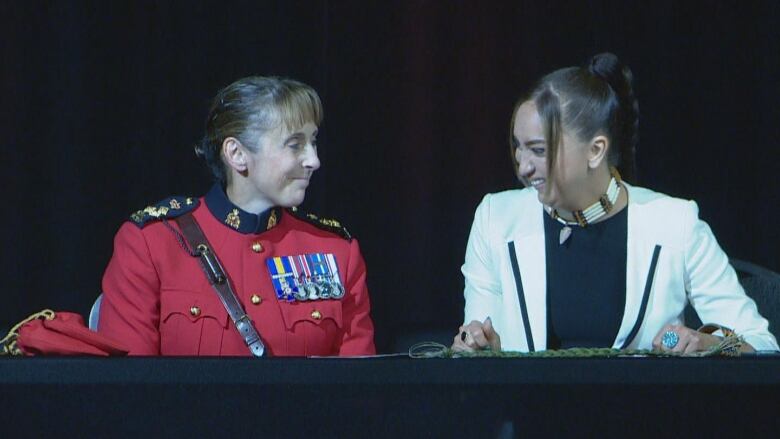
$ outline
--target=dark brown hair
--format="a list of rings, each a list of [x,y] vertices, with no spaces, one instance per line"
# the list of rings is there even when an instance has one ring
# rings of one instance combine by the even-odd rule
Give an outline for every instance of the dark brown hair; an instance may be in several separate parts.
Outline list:
[[[514,152],[516,146],[513,140],[514,122],[519,107],[525,102],[533,101],[541,119],[547,145],[547,172],[549,180],[553,177],[563,129],[571,132],[584,142],[598,135],[605,135],[611,142],[607,158],[609,164],[618,168],[624,180],[635,183],[635,152],[638,140],[639,106],[633,91],[633,76],[628,66],[624,65],[611,52],[594,55],[584,66],[559,69],[545,76],[535,84],[531,91],[515,104],[510,125],[510,153],[517,173],[518,167]]]

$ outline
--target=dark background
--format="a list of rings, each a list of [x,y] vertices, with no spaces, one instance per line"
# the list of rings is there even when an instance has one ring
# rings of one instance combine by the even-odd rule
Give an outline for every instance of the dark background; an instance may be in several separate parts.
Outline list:
[[[380,352],[393,350],[407,333],[445,328],[454,332],[463,315],[461,263],[474,210],[483,195],[517,186],[508,160],[508,124],[515,99],[539,76],[556,68],[580,63],[596,52],[611,51],[632,67],[642,116],[638,154],[639,184],[673,195],[696,200],[727,254],[780,271],[777,230],[780,46],[778,3],[769,1],[727,5],[716,2],[375,2],[323,1],[303,2],[1,2],[0,7],[0,118],[2,213],[0,248],[0,330],[44,307],[86,313],[100,290],[101,274],[112,252],[112,236],[129,213],[172,194],[201,195],[212,184],[191,150],[201,134],[209,101],[216,91],[239,77],[254,74],[291,76],[319,90],[327,113],[320,135],[321,164],[303,208],[341,220],[359,238],[369,269],[369,284]]]

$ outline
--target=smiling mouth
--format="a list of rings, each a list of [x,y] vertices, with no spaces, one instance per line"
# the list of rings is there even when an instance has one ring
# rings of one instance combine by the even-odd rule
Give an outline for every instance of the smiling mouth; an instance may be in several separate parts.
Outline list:
[[[533,179],[526,179],[527,185],[539,190],[544,187],[545,181],[545,179],[540,178],[537,178]]]

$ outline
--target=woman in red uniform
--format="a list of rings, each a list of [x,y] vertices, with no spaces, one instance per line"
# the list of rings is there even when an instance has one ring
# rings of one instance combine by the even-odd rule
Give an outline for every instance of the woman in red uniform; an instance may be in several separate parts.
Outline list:
[[[238,80],[220,91],[214,99],[207,119],[205,137],[196,150],[212,172],[217,183],[202,198],[172,197],[134,213],[115,236],[114,252],[105,273],[98,331],[123,342],[132,355],[251,355],[251,342],[245,332],[240,333],[208,276],[209,263],[182,225],[185,218],[194,219],[228,280],[214,285],[230,284],[242,312],[250,319],[267,354],[278,356],[343,355],[369,355],[375,353],[365,266],[358,244],[338,222],[301,213],[296,206],[302,203],[313,173],[320,167],[315,137],[323,114],[320,100],[313,88],[293,80],[269,77],[249,77]]]

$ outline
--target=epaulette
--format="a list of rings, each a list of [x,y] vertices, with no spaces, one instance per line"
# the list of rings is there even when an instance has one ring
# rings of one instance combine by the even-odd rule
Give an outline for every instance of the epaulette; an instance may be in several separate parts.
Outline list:
[[[319,228],[336,234],[348,240],[352,240],[352,236],[346,228],[338,221],[333,219],[321,218],[311,213],[305,213],[296,207],[291,207],[286,211],[296,218],[311,224]]]
[[[175,218],[184,214],[196,208],[199,204],[199,199],[191,197],[171,196],[153,205],[148,206],[131,214],[130,219],[138,228],[143,228],[148,222],[168,218]]]

